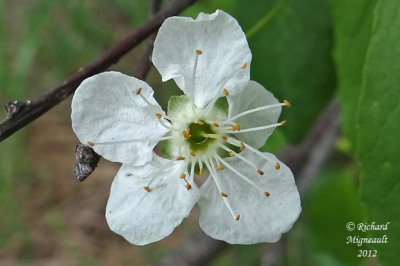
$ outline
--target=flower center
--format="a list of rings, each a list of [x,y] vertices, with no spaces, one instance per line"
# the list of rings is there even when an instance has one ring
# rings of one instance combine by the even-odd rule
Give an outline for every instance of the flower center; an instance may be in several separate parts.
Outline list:
[[[206,134],[214,134],[216,133],[211,125],[200,120],[200,124],[198,123],[193,123],[189,124],[188,128],[190,133],[190,137],[185,140],[190,144],[190,149],[195,152],[202,151],[206,151],[213,142],[215,142],[215,138],[210,138],[203,136]]]

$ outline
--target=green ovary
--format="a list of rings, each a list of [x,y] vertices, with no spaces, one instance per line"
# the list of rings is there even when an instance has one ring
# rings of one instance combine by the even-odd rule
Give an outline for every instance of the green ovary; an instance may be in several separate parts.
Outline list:
[[[202,136],[205,134],[214,134],[216,133],[213,128],[210,124],[205,123],[202,125],[195,123],[191,123],[188,128],[190,133],[190,137],[186,140],[189,144],[192,151],[196,153],[197,152],[203,152],[207,150],[210,146],[216,139],[214,138],[209,138]]]

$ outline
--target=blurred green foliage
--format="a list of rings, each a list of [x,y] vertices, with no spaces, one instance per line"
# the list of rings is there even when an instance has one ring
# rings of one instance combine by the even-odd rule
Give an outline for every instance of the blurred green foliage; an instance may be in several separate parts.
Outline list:
[[[251,78],[262,84],[280,100],[287,99],[292,103],[292,108],[283,110],[282,119],[288,119],[287,127],[277,129],[262,150],[277,152],[287,145],[300,142],[337,90],[341,108],[342,126],[344,133],[340,143],[356,154],[360,164],[361,180],[353,162],[331,165],[321,173],[307,197],[303,199],[303,214],[297,225],[287,234],[288,244],[287,257],[282,260],[282,265],[358,265],[366,262],[356,256],[358,247],[346,245],[346,223],[350,221],[384,223],[390,221],[389,244],[368,246],[377,250],[382,265],[396,265],[396,256],[400,246],[400,227],[397,216],[400,212],[399,169],[399,135],[400,60],[400,2],[389,0],[270,0],[253,1],[231,0],[201,0],[182,14],[194,17],[201,11],[209,13],[221,8],[236,17],[245,32],[252,31],[248,41],[253,53]],[[45,91],[88,63],[128,32],[145,21],[148,17],[149,1],[107,0],[69,1],[37,0],[24,2],[0,0],[0,99],[2,103],[12,99],[24,99]],[[23,130],[0,144],[0,228],[0,249],[16,254],[23,262],[36,257],[30,238],[30,229],[25,222],[24,203],[27,199],[19,192],[30,186],[30,163],[27,153],[29,131]],[[262,261],[265,245],[243,246],[239,245],[217,258],[211,265],[259,265]],[[65,233],[66,225],[57,209],[50,209],[46,217],[52,231],[65,241],[64,248],[82,265],[100,265],[98,260],[78,250]],[[159,75],[153,70],[148,81],[156,90],[156,96],[165,107],[169,92],[177,88],[172,82],[161,84]],[[125,59],[115,68],[120,68],[132,75],[135,63]],[[148,248],[147,256],[160,258],[169,250],[156,250]],[[383,233],[377,230],[370,235],[380,237]],[[359,196],[358,181],[361,185],[361,202]],[[348,162],[354,158],[344,157]],[[0,116],[6,115],[2,109]]]

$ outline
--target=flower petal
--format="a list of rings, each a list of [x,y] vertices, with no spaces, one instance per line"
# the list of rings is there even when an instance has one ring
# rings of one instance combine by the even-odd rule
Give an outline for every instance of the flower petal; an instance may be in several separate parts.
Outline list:
[[[142,166],[135,166],[123,164],[113,182],[109,198],[106,209],[106,216],[107,222],[111,230],[121,235],[127,240],[133,244],[142,245],[159,240],[167,236],[181,223],[184,218],[188,216],[192,208],[198,199],[199,191],[193,182],[191,190],[186,189],[184,180],[180,178],[181,174],[187,171],[185,162],[181,161],[171,161],[154,155],[153,160]],[[147,192],[144,187],[149,185],[151,191]]]
[[[237,95],[228,97],[230,112],[230,117],[234,117],[236,115],[248,110],[267,105],[278,104],[278,100],[260,84],[254,81],[249,81],[244,91]],[[273,108],[251,113],[236,119],[235,122],[239,124],[242,129],[264,126],[276,123],[281,112],[281,106],[273,107]],[[273,132],[274,128],[267,129],[250,132],[239,133],[235,134],[238,139],[247,143],[257,149],[263,146],[268,138]]]
[[[240,215],[240,220],[236,221],[232,216],[220,195],[211,175],[200,189],[201,195],[199,202],[201,212],[200,219],[200,226],[209,236],[234,244],[249,244],[263,242],[275,242],[280,239],[281,234],[288,231],[299,216],[301,209],[299,195],[295,184],[293,175],[288,167],[281,163],[281,168],[277,171],[272,163],[251,152],[244,151],[240,154],[256,164],[265,174],[260,176],[254,169],[250,169],[246,163],[235,157],[224,159],[235,169],[256,183],[261,190],[270,193],[269,198],[257,189],[250,185],[227,167],[223,170],[217,172],[224,191],[228,195],[227,199],[232,207],[233,211]],[[273,161],[277,161],[276,157],[268,153],[263,153]]]
[[[174,17],[166,19],[159,31],[154,46],[153,57],[153,63],[161,74],[164,81],[173,78],[177,84],[194,102],[197,107],[202,107],[222,96],[224,87],[233,95],[240,92],[248,81],[250,76],[251,53],[244,33],[235,19],[221,10],[217,10],[214,14],[200,13],[196,19],[185,17]],[[197,67],[194,75],[196,56],[197,58]],[[197,55],[196,50],[200,50],[202,54]]]
[[[168,130],[162,126],[155,113],[165,114],[153,97],[153,90],[145,82],[118,72],[105,72],[100,74],[93,76],[83,81],[76,91],[72,101],[72,112],[71,116],[73,129],[80,141],[85,145],[89,142],[93,142],[95,151],[107,159],[113,161],[138,165],[143,164],[151,159],[154,146],[159,142],[156,140],[166,134]],[[129,140],[145,139],[149,141],[106,144],[102,145],[99,143],[108,142],[115,142]],[[146,103],[140,95],[136,95],[136,90],[142,87],[141,94],[150,103]]]

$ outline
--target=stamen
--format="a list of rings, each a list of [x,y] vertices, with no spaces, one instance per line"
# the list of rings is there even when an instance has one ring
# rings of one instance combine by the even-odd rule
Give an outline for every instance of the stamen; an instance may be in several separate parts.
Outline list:
[[[199,170],[199,174],[202,175],[204,174],[204,168],[200,168]]]
[[[221,196],[224,197],[228,197],[228,195],[226,193],[222,192],[221,191]]]
[[[186,131],[182,131],[182,133],[185,139],[187,139],[191,137],[190,132],[190,131],[188,128]]]
[[[143,95],[142,93],[141,95],[142,89],[143,88],[140,88],[136,90],[136,95],[138,95],[142,98],[145,103],[151,106],[155,104],[151,104]]]
[[[236,154],[232,151],[227,154],[231,157],[232,157]]]
[[[163,116],[159,113],[156,113],[156,115],[160,120],[162,117]]]
[[[215,127],[219,127],[219,124],[214,122],[213,124]]]
[[[138,142],[145,142],[156,141],[158,142],[164,140],[168,140],[174,138],[171,136],[164,136],[166,137],[161,137],[157,139],[130,139],[118,141],[102,142],[94,142],[90,141],[86,142],[91,146],[100,145],[104,145],[121,144]]]
[[[193,187],[188,183],[186,185],[186,189],[189,190]]]
[[[283,101],[284,103],[287,107],[291,107],[291,105],[289,101],[285,100]]]
[[[232,131],[240,131],[240,125],[238,124],[236,124],[231,127]]]
[[[228,163],[222,159],[219,155],[215,155],[216,160],[220,162],[226,166],[229,169],[244,180],[245,181],[251,185],[257,190],[262,193],[264,193],[254,182],[244,175],[239,172],[235,169]]]
[[[182,173],[180,177],[180,178],[185,179],[186,178],[186,174],[184,173]]]
[[[149,186],[145,186],[144,189],[148,192],[152,191],[151,190]]]
[[[178,155],[177,160],[185,160],[185,157],[183,156],[179,156]]]
[[[280,163],[278,162],[276,162],[275,167],[276,170],[279,170],[280,168]]]
[[[236,216],[235,219],[237,221],[241,220],[240,219],[240,214]]]
[[[204,125],[204,122],[200,120],[199,119],[196,123],[200,125]]]
[[[240,147],[243,151],[246,147],[245,144],[242,142],[240,142]]]
[[[237,157],[246,163],[251,166],[255,169],[256,169],[259,174],[262,175],[259,171],[261,171],[263,173],[255,164],[246,158],[242,156],[241,155],[236,153],[236,155]],[[219,145],[219,147],[229,152],[229,154],[232,158],[233,155],[235,155],[235,152],[231,149],[223,145]]]
[[[199,163],[199,175],[203,175],[204,173],[203,162],[200,158]]]
[[[219,170],[219,171],[224,169],[224,166],[220,166],[222,165],[219,166],[215,169]]]
[[[205,161],[206,165],[211,173],[211,174],[219,192],[222,194],[221,186],[219,178],[216,171],[214,171],[214,167],[215,167],[211,160],[207,160],[209,161]],[[229,202],[226,197],[223,197],[224,202],[234,219],[238,218],[237,217],[237,215],[235,215],[232,208],[229,203]]]
[[[197,155],[192,151],[190,151],[190,155],[194,157]]]
[[[246,69],[248,64],[246,63],[244,63],[241,68],[244,69]]]
[[[242,144],[251,151],[262,157],[266,160],[270,162],[276,163],[272,160],[266,156],[261,152],[249,145],[243,142],[239,142],[239,141],[233,138],[229,137],[227,142],[238,147],[242,147]]]
[[[257,169],[257,171],[260,175],[264,175],[264,173],[261,169]]]
[[[270,196],[270,193],[269,192],[265,192],[265,196],[268,197]]]
[[[229,91],[228,90],[224,88],[223,91],[223,93],[226,97],[229,96]]]
[[[276,104],[273,104],[259,107],[245,111],[230,118],[229,121],[232,121],[238,118],[246,115],[252,113],[256,112],[273,108],[286,105],[285,103],[280,103]]]
[[[228,137],[227,139],[227,136],[223,136],[221,137],[223,141],[227,141]]]
[[[202,50],[197,49],[196,52],[197,55],[202,55],[203,54]]]
[[[256,131],[272,128],[284,125],[286,121],[281,121],[283,122],[273,124],[266,126],[257,127],[244,129],[241,130],[236,132],[237,131],[231,130],[233,131],[229,131],[226,133],[232,133],[230,134],[238,133],[242,133]]]

